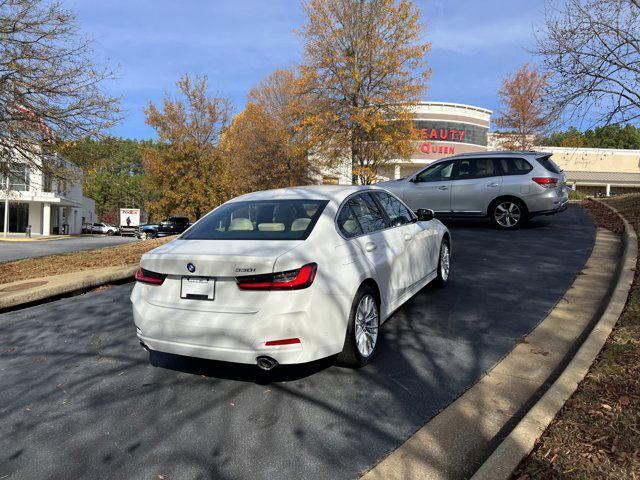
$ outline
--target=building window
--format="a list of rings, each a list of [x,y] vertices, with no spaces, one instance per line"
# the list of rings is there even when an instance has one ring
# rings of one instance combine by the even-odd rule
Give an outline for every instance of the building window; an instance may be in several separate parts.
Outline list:
[[[9,180],[8,185],[9,190],[20,191],[27,191],[29,187],[29,180],[30,170],[28,164],[13,162],[9,164],[9,172],[8,176]],[[7,179],[5,175],[3,182],[2,188],[7,189]]]

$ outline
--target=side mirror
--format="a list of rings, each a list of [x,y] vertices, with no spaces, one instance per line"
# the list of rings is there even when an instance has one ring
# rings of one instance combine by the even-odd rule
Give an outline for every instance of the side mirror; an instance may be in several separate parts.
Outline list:
[[[418,209],[416,212],[417,218],[418,216],[418,221],[429,221],[434,219],[435,217],[434,211],[430,209]]]

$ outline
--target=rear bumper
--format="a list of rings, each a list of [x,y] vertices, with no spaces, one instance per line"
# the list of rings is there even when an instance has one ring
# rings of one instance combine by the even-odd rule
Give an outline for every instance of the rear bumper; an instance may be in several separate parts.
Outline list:
[[[154,305],[144,299],[141,290],[146,287],[137,284],[131,295],[134,319],[138,338],[151,350],[192,357],[246,364],[255,364],[258,356],[268,356],[283,364],[305,363],[327,357],[340,352],[343,346],[346,329],[347,315],[341,309],[339,301],[327,302],[327,296],[319,296],[304,310],[287,309],[287,303],[274,298],[261,308],[260,312],[247,314],[208,312],[165,307]],[[300,343],[288,345],[266,346],[267,341],[279,340],[299,337]],[[327,319],[329,315],[336,317],[345,315],[340,327]]]
[[[568,199],[564,199],[566,200],[562,200],[556,205],[552,209],[533,212],[529,215],[532,217],[544,215],[553,215],[557,213],[563,212],[567,209],[568,205]]]

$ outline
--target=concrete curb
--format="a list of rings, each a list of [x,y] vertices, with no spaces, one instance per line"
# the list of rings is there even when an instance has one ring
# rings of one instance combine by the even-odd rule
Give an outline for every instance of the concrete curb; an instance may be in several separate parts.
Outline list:
[[[115,282],[132,279],[138,267],[136,264],[87,270],[60,275],[31,279],[0,285],[0,312],[27,305],[36,302],[82,291]]]
[[[625,225],[623,240],[624,250],[617,267],[617,276],[605,310],[597,323],[570,362],[558,378],[532,408],[524,416],[511,432],[503,440],[472,477],[472,480],[492,480],[509,479],[522,460],[532,451],[536,441],[544,432],[562,407],[575,391],[588,372],[612,331],[624,308],[633,280],[636,266],[638,250],[637,236],[634,229],[615,209],[595,199],[621,217]]]

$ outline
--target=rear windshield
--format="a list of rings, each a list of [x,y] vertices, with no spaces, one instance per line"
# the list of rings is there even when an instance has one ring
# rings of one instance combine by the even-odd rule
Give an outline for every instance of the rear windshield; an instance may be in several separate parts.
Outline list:
[[[547,170],[553,173],[558,174],[562,173],[562,171],[560,167],[549,157],[539,157],[541,158],[537,158],[537,161]]]
[[[202,219],[179,238],[188,240],[216,239],[227,240],[303,240],[307,238],[328,202],[319,200],[264,200],[262,201],[246,201],[230,202],[219,207]]]

